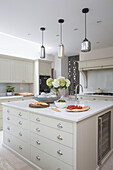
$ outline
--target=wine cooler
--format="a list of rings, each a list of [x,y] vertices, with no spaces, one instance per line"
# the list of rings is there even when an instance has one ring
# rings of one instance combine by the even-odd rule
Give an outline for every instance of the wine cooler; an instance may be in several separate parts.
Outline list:
[[[111,111],[108,112],[98,117],[98,165],[101,165],[103,159],[107,154],[110,150],[111,148]]]

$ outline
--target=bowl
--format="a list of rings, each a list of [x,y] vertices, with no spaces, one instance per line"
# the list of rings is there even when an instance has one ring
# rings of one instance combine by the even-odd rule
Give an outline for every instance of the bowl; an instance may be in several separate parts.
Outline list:
[[[67,107],[68,103],[65,101],[66,102],[62,102],[54,101],[54,102],[56,106],[56,107],[60,108],[64,108]]]
[[[40,102],[53,103],[55,103],[53,102],[57,100],[61,97],[60,96],[52,97],[48,97],[40,96],[36,96],[38,97],[34,97],[34,99]]]

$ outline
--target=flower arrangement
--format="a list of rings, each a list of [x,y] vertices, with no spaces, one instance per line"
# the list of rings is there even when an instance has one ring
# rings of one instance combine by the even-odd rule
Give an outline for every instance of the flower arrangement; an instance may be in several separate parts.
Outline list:
[[[53,79],[51,78],[47,79],[46,83],[48,87],[49,85],[49,88],[53,88],[57,90],[55,91],[58,91],[58,89],[67,89],[70,85],[70,80],[69,79],[65,79],[65,77],[60,77],[62,76],[58,77],[57,79]]]

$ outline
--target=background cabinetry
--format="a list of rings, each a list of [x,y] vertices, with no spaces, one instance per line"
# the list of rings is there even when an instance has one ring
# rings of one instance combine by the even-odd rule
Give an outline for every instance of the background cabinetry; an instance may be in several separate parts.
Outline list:
[[[51,62],[47,61],[43,61],[39,60],[39,75],[47,75],[51,76]]]
[[[3,83],[1,82],[6,82],[6,83],[10,81],[11,81],[11,74],[10,76],[11,69],[11,65],[9,60],[8,59],[4,59],[0,58],[0,82]]]

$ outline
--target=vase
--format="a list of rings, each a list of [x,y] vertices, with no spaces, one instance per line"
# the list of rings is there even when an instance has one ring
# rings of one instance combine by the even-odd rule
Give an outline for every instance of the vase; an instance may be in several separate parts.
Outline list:
[[[61,98],[66,97],[67,94],[68,96],[68,89],[62,88],[64,89],[59,89],[61,88],[58,89],[60,94]]]
[[[54,95],[59,96],[60,96],[60,93],[58,89],[56,89],[52,88],[51,91]]]

